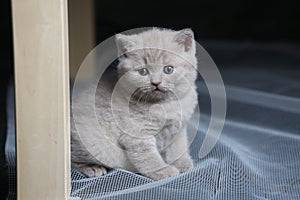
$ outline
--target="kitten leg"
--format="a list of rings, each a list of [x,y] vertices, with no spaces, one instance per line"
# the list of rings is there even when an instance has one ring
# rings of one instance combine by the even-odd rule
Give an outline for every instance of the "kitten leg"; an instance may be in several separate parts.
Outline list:
[[[183,172],[193,168],[193,161],[190,156],[187,144],[187,136],[186,127],[183,127],[179,133],[177,133],[174,139],[171,143],[164,151],[164,157],[166,162],[174,166],[181,172]]]
[[[169,177],[177,175],[180,172],[174,167],[165,163],[157,149],[156,144],[156,139],[152,136],[145,138],[138,138],[126,135],[123,135],[120,139],[120,143],[124,148],[126,152],[128,158],[137,171],[142,174],[155,180],[163,179]]]
[[[72,163],[72,166],[79,170],[79,171],[83,173],[89,177],[101,176],[107,174],[107,172],[106,168],[100,165],[94,164],[77,163]]]

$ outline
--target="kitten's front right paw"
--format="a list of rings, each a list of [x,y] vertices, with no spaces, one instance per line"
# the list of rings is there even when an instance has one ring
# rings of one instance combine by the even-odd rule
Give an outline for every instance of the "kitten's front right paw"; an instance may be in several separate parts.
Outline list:
[[[178,169],[174,167],[169,165],[169,166],[163,168],[159,170],[152,172],[146,173],[146,177],[147,176],[155,180],[165,179],[166,178],[174,176],[179,174],[179,170]]]
[[[105,167],[99,165],[83,164],[76,164],[75,168],[76,168],[81,172],[89,177],[93,177],[100,176],[107,174],[107,171]]]

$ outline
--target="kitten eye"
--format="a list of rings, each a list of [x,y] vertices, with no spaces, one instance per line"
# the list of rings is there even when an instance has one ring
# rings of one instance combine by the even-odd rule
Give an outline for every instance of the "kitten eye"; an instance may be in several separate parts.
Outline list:
[[[170,74],[174,71],[174,67],[169,65],[167,66],[165,66],[163,70],[165,72],[163,73]]]
[[[149,74],[149,72],[147,68],[142,68],[138,70],[138,73],[142,76],[147,76],[145,75]]]

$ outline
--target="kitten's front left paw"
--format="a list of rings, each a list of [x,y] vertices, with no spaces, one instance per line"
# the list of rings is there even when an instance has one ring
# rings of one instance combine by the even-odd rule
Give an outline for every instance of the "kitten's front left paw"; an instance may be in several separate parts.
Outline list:
[[[193,168],[193,161],[190,157],[189,155],[185,155],[181,157],[177,160],[172,163],[172,165],[176,167],[180,172],[184,172],[188,170]]]
[[[168,166],[156,171],[147,173],[146,176],[147,176],[155,180],[165,179],[166,178],[174,176],[179,174],[179,170],[178,169],[174,167],[169,165],[170,166]]]

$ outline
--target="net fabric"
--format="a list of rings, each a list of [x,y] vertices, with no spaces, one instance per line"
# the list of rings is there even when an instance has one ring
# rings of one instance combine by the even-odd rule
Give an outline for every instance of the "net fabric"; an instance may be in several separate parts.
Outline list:
[[[260,107],[261,103],[249,105],[242,102],[235,98],[229,105],[230,112],[229,112],[222,135],[215,147],[204,159],[198,159],[198,153],[206,131],[209,118],[209,114],[205,113],[201,113],[200,124],[197,135],[190,147],[190,151],[195,163],[195,167],[191,170],[174,177],[158,181],[154,181],[143,176],[119,169],[110,171],[107,175],[101,177],[87,178],[74,169],[72,171],[72,187],[71,196],[86,199],[232,199],[300,199],[300,136],[294,131],[290,131],[286,132],[262,126],[263,120],[267,121],[272,120],[266,113],[273,112],[274,121],[280,120],[281,116],[285,116],[285,120],[282,120],[287,127],[289,122],[291,127],[295,126],[293,120],[288,121],[288,118],[295,119],[295,115],[300,116],[296,113],[286,116],[286,111],[278,109],[275,105],[267,107]],[[245,122],[235,116],[236,109],[249,117],[249,121]],[[253,106],[259,107],[260,113],[251,113]],[[251,120],[251,116],[255,119],[256,114],[260,116],[257,121]],[[207,102],[202,94],[200,102]],[[196,126],[199,124],[192,121],[189,125]],[[264,98],[268,98],[267,92]],[[281,96],[284,100],[289,100]],[[259,95],[265,95],[260,92]]]
[[[9,86],[8,90],[7,99],[7,117],[8,121],[7,132],[7,137],[5,149],[7,163],[8,165],[8,184],[9,182],[8,189],[8,195],[7,200],[12,200],[17,199],[17,189],[16,182],[17,178],[16,173],[16,154],[15,145],[16,147],[15,140],[16,140],[15,133],[15,113],[14,100],[15,102],[13,85],[12,82]]]
[[[209,99],[203,87],[198,82],[199,102],[201,111],[199,127],[197,122],[193,121],[189,124],[198,129],[198,133],[190,147],[190,151],[196,166],[190,171],[168,179],[157,181],[123,170],[112,170],[106,176],[91,178],[87,178],[72,168],[71,193],[70,199],[172,199],[230,199],[275,199],[292,200],[300,199],[300,110],[300,101],[294,89],[290,96],[290,90],[285,90],[288,84],[272,85],[272,90],[276,87],[277,91],[282,91],[276,96],[273,91],[269,93],[269,87],[262,91],[254,90],[259,87],[247,89],[247,87],[237,88],[227,86],[228,109],[225,127],[217,144],[209,154],[203,159],[198,159],[198,153],[206,131],[209,118]],[[15,152],[13,97],[10,91],[8,110],[8,136],[6,149],[9,166],[9,199],[15,199],[16,195]],[[292,81],[283,77],[279,82],[283,83]],[[265,83],[257,81],[251,84],[263,85]],[[232,81],[236,76],[228,76]],[[300,72],[293,70],[292,75]],[[299,85],[293,85],[299,91]],[[279,81],[278,76],[272,80]],[[269,79],[272,74],[268,73]],[[271,100],[273,103],[268,104]]]

